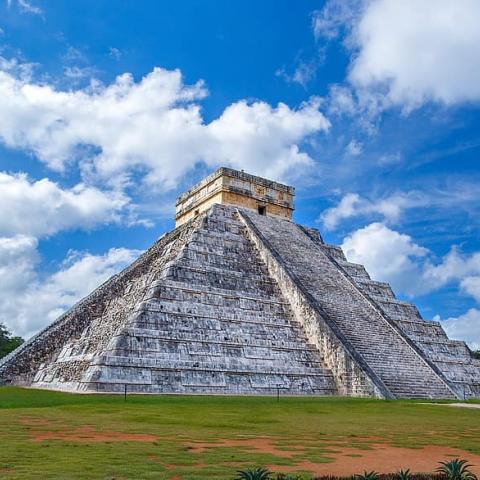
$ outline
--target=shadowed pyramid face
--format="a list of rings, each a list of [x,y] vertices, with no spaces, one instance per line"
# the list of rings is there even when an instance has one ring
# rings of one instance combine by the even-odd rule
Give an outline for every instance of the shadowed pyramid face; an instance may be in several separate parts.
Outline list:
[[[272,215],[267,204],[266,211],[216,203],[180,210],[185,216],[195,208],[204,209],[164,236],[127,269],[112,278],[38,335],[23,345],[0,364],[0,378],[3,382],[74,391],[125,392],[154,393],[248,394],[276,394],[278,390],[291,395],[353,395],[357,396],[443,398],[480,395],[480,365],[463,342],[449,340],[438,323],[423,320],[414,306],[396,299],[388,284],[372,281],[362,266],[347,262],[340,248],[325,244],[318,231],[298,225],[279,215]],[[201,190],[189,191],[183,201],[194,197]]]

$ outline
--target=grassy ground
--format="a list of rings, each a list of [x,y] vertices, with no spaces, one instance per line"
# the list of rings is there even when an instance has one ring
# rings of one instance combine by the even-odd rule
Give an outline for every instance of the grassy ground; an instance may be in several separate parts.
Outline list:
[[[375,441],[398,447],[419,448],[426,445],[438,445],[458,448],[468,453],[480,455],[480,410],[452,408],[407,401],[384,401],[365,399],[325,398],[286,398],[254,397],[128,396],[126,403],[122,396],[75,395],[35,390],[0,387],[0,478],[123,479],[232,479],[239,468],[257,465],[277,465],[292,469],[306,460],[317,463],[335,462],[334,450],[345,446],[369,450]],[[258,446],[251,444],[261,436],[268,445]]]

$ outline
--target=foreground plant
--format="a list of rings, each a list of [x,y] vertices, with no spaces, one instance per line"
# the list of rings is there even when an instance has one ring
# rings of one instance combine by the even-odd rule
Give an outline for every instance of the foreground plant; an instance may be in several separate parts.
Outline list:
[[[411,480],[412,476],[410,469],[404,470],[402,469],[398,471],[396,475],[398,479],[399,480]]]
[[[271,473],[268,469],[264,468],[255,468],[253,469],[249,469],[241,471],[237,471],[238,475],[236,480],[269,480]]]
[[[473,465],[468,464],[467,460],[457,458],[449,461],[441,462],[440,463],[441,466],[436,471],[446,476],[448,480],[477,480],[476,475],[468,469]]]
[[[369,471],[371,472],[364,471],[364,473],[355,475],[354,478],[357,480],[378,480],[379,476],[379,474],[378,473],[374,471]]]

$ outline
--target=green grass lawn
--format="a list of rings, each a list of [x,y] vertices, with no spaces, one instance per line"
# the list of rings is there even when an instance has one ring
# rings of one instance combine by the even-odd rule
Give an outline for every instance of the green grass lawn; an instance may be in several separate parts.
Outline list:
[[[0,479],[38,479],[58,478],[65,479],[232,479],[239,468],[258,465],[280,465],[291,466],[306,460],[319,463],[333,462],[332,452],[344,445],[368,450],[374,441],[402,447],[417,448],[427,445],[439,445],[457,448],[473,454],[480,454],[480,410],[452,408],[409,401],[390,401],[344,398],[285,398],[255,397],[159,396],[128,396],[126,403],[122,396],[98,395],[78,395],[0,386]],[[274,451],[249,445],[248,440],[266,437],[274,447]],[[218,444],[202,449],[202,443]]]

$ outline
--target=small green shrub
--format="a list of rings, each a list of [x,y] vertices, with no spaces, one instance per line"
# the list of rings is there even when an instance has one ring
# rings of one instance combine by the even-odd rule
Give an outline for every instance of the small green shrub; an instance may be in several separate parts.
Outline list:
[[[473,465],[468,464],[468,461],[457,458],[449,461],[441,462],[440,463],[441,466],[436,471],[446,476],[447,480],[477,480],[476,475],[468,469]]]
[[[399,470],[396,475],[398,479],[399,480],[410,480],[412,479],[412,475],[409,469],[405,470],[401,469],[403,470]]]
[[[369,471],[371,472],[364,471],[363,474],[358,474],[353,477],[357,480],[378,480],[379,476],[379,474],[378,473],[374,471]]]
[[[445,475],[438,473],[412,473],[408,470],[406,471],[402,471],[403,473],[408,472],[410,476],[408,476],[409,480],[446,480]],[[313,480],[357,480],[359,476],[348,477],[344,477],[331,475],[316,476]],[[377,475],[377,480],[399,480],[400,471],[395,473],[382,473]]]
[[[236,480],[270,480],[271,473],[268,469],[259,467],[257,468],[249,469],[236,472],[238,473]]]

